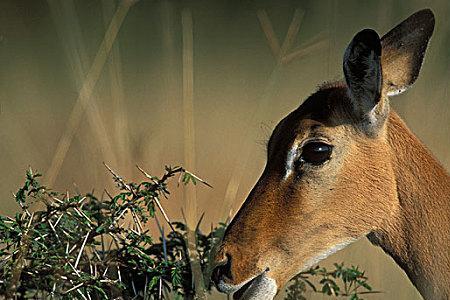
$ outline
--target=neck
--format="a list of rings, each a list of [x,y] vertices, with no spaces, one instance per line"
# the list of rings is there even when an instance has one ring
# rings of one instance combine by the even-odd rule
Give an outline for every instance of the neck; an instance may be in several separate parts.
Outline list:
[[[450,176],[425,147],[411,132],[395,112],[391,112],[388,123],[388,137],[393,159],[392,164],[393,170],[396,177],[399,212],[389,223],[386,227],[368,236],[372,242],[382,247],[397,263],[406,273],[410,279],[425,299],[450,299]]]

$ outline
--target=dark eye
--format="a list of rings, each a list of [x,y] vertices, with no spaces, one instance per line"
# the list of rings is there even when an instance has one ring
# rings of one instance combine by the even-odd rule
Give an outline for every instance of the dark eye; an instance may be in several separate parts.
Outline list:
[[[331,154],[332,152],[332,146],[322,142],[309,142],[302,147],[302,151],[301,156],[300,158],[303,162],[308,163],[315,165],[319,165],[330,159]]]

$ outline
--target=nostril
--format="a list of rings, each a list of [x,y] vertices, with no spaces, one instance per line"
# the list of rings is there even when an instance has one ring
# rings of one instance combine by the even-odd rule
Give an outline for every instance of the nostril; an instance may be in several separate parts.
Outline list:
[[[222,258],[222,260],[216,262],[217,266],[223,266],[227,264],[231,259],[231,255],[227,253],[225,253]]]
[[[226,262],[221,266],[222,274],[223,275],[230,279],[232,279],[231,268],[231,264],[232,258],[231,260],[231,255],[227,254],[226,255]]]
[[[217,285],[221,279],[226,278],[231,280],[232,279],[231,268],[231,257],[228,253],[224,255],[224,259],[221,261],[217,262],[217,265],[213,271],[212,278],[215,284]]]

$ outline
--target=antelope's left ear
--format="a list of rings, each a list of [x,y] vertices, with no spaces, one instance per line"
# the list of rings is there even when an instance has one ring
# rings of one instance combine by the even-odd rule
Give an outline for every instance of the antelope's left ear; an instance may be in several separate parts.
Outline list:
[[[423,9],[413,14],[382,37],[381,41],[382,47],[382,54],[381,63],[383,70],[383,93],[389,96],[395,95],[401,93],[414,83],[419,74],[428,43],[434,30],[435,20],[433,12],[429,9]]]
[[[364,29],[355,35],[346,50],[344,55],[343,68],[349,94],[354,111],[359,118],[367,119],[370,114],[381,98],[382,82],[381,57],[381,42],[377,33],[371,29]]]

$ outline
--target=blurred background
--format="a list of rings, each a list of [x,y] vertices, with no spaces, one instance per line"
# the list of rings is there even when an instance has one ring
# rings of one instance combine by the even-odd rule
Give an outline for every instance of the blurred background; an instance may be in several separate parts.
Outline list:
[[[182,165],[209,182],[213,189],[202,186],[186,189],[173,186],[173,197],[163,203],[173,220],[181,220],[181,208],[185,209],[190,224],[204,213],[204,230],[235,213],[258,178],[265,164],[265,142],[276,123],[297,106],[323,82],[340,78],[343,51],[355,33],[363,28],[370,27],[383,34],[418,9],[430,6],[436,15],[437,23],[419,79],[411,90],[392,99],[391,103],[411,128],[445,166],[450,169],[449,133],[450,37],[450,2],[445,0],[423,1],[364,1],[358,0],[252,1],[198,0],[194,1],[34,0],[1,0],[0,5],[0,181],[1,213],[13,214],[18,208],[11,195],[20,186],[29,165],[45,174],[43,181],[56,190],[88,192],[94,189],[98,195],[105,189],[115,189],[102,161],[106,162],[128,180],[142,180],[136,164],[152,174],[161,175],[164,165]],[[384,293],[367,297],[371,299],[421,299],[394,261],[364,239],[326,260],[323,265],[339,262],[362,266],[375,289]]]

